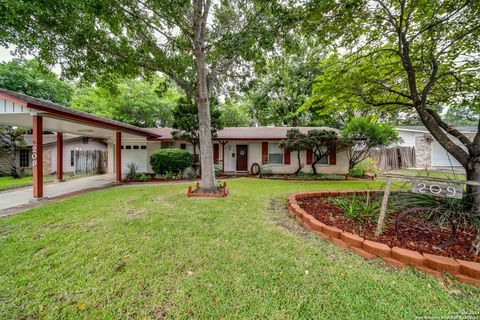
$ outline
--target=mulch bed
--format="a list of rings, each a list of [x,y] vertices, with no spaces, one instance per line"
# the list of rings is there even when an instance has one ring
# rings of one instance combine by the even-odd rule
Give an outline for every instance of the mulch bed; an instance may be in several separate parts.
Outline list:
[[[353,220],[347,217],[343,214],[343,209],[335,204],[329,202],[324,198],[309,198],[298,201],[300,207],[320,221],[327,225],[336,227],[343,230],[357,235],[367,239],[387,244],[391,247],[396,246],[424,253],[440,255],[469,261],[480,262],[480,256],[474,254],[469,251],[476,236],[474,229],[470,227],[457,227],[456,241],[454,245],[443,249],[434,245],[442,243],[448,239],[450,235],[450,229],[433,228],[429,235],[424,234],[416,236],[402,232],[402,236],[406,241],[399,238],[395,229],[395,219],[399,212],[389,213],[383,233],[377,238],[375,236],[376,222],[369,222],[361,223]],[[425,224],[426,222],[420,217],[407,218],[409,224]]]

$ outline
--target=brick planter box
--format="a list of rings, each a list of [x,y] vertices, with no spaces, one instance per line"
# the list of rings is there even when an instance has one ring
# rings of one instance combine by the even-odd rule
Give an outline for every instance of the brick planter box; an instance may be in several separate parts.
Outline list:
[[[192,190],[192,186],[190,186],[188,187],[186,195],[189,197],[226,197],[228,194],[228,190],[226,182],[225,182],[223,187],[220,188],[221,193],[199,193]],[[197,182],[196,187],[197,190],[199,187],[199,182]]]
[[[480,286],[480,263],[455,259],[447,257],[419,252],[397,247],[391,248],[386,244],[368,240],[337,228],[333,226],[328,226],[314,218],[313,216],[307,213],[299,206],[298,201],[306,198],[319,197],[334,197],[346,195],[362,195],[367,193],[367,191],[320,191],[316,192],[310,192],[298,193],[288,196],[288,208],[290,213],[300,225],[308,225],[308,229],[310,229],[323,238],[329,240],[337,246],[345,249],[350,248],[357,254],[367,259],[382,258],[385,263],[392,265],[398,268],[402,268],[406,265],[410,265],[414,267],[418,270],[437,277],[441,276],[441,273],[449,273],[454,275],[459,281]]]

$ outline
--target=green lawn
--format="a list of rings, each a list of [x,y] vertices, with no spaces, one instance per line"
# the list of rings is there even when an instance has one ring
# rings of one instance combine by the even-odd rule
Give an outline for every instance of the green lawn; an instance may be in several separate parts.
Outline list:
[[[0,177],[0,191],[8,190],[13,189],[29,186],[33,184],[33,180],[32,176],[25,176],[21,178],[17,179],[13,179],[9,176]],[[46,184],[55,182],[56,175],[44,175],[44,183]],[[64,175],[64,180],[69,180],[88,176],[90,175]]]
[[[466,178],[465,174],[462,174],[450,172],[445,172],[426,170],[425,170],[404,169],[400,170],[392,170],[385,173],[389,173],[398,174],[413,176],[427,176],[435,178],[449,179],[460,180],[465,180]]]
[[[412,319],[419,315],[446,316],[450,312],[479,311],[480,288],[458,283],[450,278],[438,279],[409,268],[399,271],[378,261],[368,262],[348,251],[344,251],[298,226],[288,215],[285,206],[286,196],[292,192],[326,189],[379,189],[381,182],[344,181],[316,182],[280,181],[242,178],[228,181],[231,192],[228,198],[185,198],[186,185],[175,185],[115,188],[92,193],[32,210],[0,220],[0,319],[38,318],[55,319],[159,319],[168,318],[197,319],[238,318],[315,319]]]

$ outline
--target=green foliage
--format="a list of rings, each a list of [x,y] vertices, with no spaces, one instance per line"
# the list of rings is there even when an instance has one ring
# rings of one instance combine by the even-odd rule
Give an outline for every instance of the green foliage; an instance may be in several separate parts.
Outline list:
[[[358,196],[335,198],[331,199],[331,201],[342,209],[345,216],[353,220],[361,223],[372,222],[376,219],[380,210],[380,201],[375,199],[368,193],[363,197]]]
[[[254,124],[248,112],[247,108],[244,104],[240,104],[232,99],[229,99],[224,103],[219,106],[221,113],[220,118],[220,122],[223,127],[248,127]]]
[[[143,173],[139,176],[138,180],[143,182],[147,182],[151,181],[151,176],[146,174],[147,173]]]
[[[377,174],[379,171],[379,169],[372,159],[367,158],[363,160],[356,164],[353,168],[349,170],[349,175],[353,177],[362,177],[366,175],[367,174]]]
[[[73,88],[70,84],[59,79],[55,74],[44,67],[35,59],[29,60],[17,59],[9,62],[0,63],[0,88],[4,88],[10,90],[26,94],[34,97],[52,101],[56,103],[68,106],[70,102],[73,92]]]
[[[295,174],[299,173],[303,166],[300,159],[300,152],[306,150],[310,147],[310,143],[308,139],[306,134],[301,133],[299,129],[294,128],[287,131],[287,135],[286,140],[281,140],[278,146],[286,151],[293,151],[297,153],[297,157],[298,167]]]
[[[158,76],[154,76],[148,80],[132,79],[134,80],[118,80],[116,83],[116,90],[109,90],[101,87],[89,86],[78,87],[72,100],[71,107],[104,117],[141,127],[160,127],[171,126],[173,122],[173,110],[180,96],[180,94],[177,89],[163,78]]]
[[[199,143],[199,121],[197,107],[189,97],[181,97],[179,100],[173,112],[174,121],[172,127],[177,130],[172,131],[172,136],[176,139],[186,140],[186,141],[195,145]],[[216,106],[217,105],[212,103],[210,108],[212,133],[213,138],[218,130],[222,128],[221,118],[221,113]]]
[[[216,177],[217,176],[221,176],[222,174],[222,166],[217,164],[218,165],[214,165],[214,169]]]
[[[137,164],[133,162],[127,164],[127,172],[125,176],[125,180],[128,181],[136,181],[139,179],[140,175],[140,174],[138,171],[139,168]]]
[[[196,178],[197,177],[197,173],[195,169],[191,167],[186,167],[182,172],[182,177],[183,179],[192,180]]]
[[[168,173],[181,171],[188,167],[192,164],[192,155],[188,151],[180,149],[160,149],[152,154],[150,159],[150,163],[152,168],[155,173],[160,174],[164,174]]]
[[[309,172],[299,172],[293,175],[292,176],[292,177],[297,178],[301,178],[310,179],[308,178],[315,179],[336,180],[341,180],[345,179],[345,176],[344,175],[332,174],[316,174]]]

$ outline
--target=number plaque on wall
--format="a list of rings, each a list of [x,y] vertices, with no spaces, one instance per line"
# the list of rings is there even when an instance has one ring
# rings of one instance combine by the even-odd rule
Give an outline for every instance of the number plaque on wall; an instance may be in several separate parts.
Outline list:
[[[412,182],[412,193],[425,194],[435,196],[445,197],[452,198],[461,199],[463,195],[463,185],[445,185],[433,184],[422,182]]]

